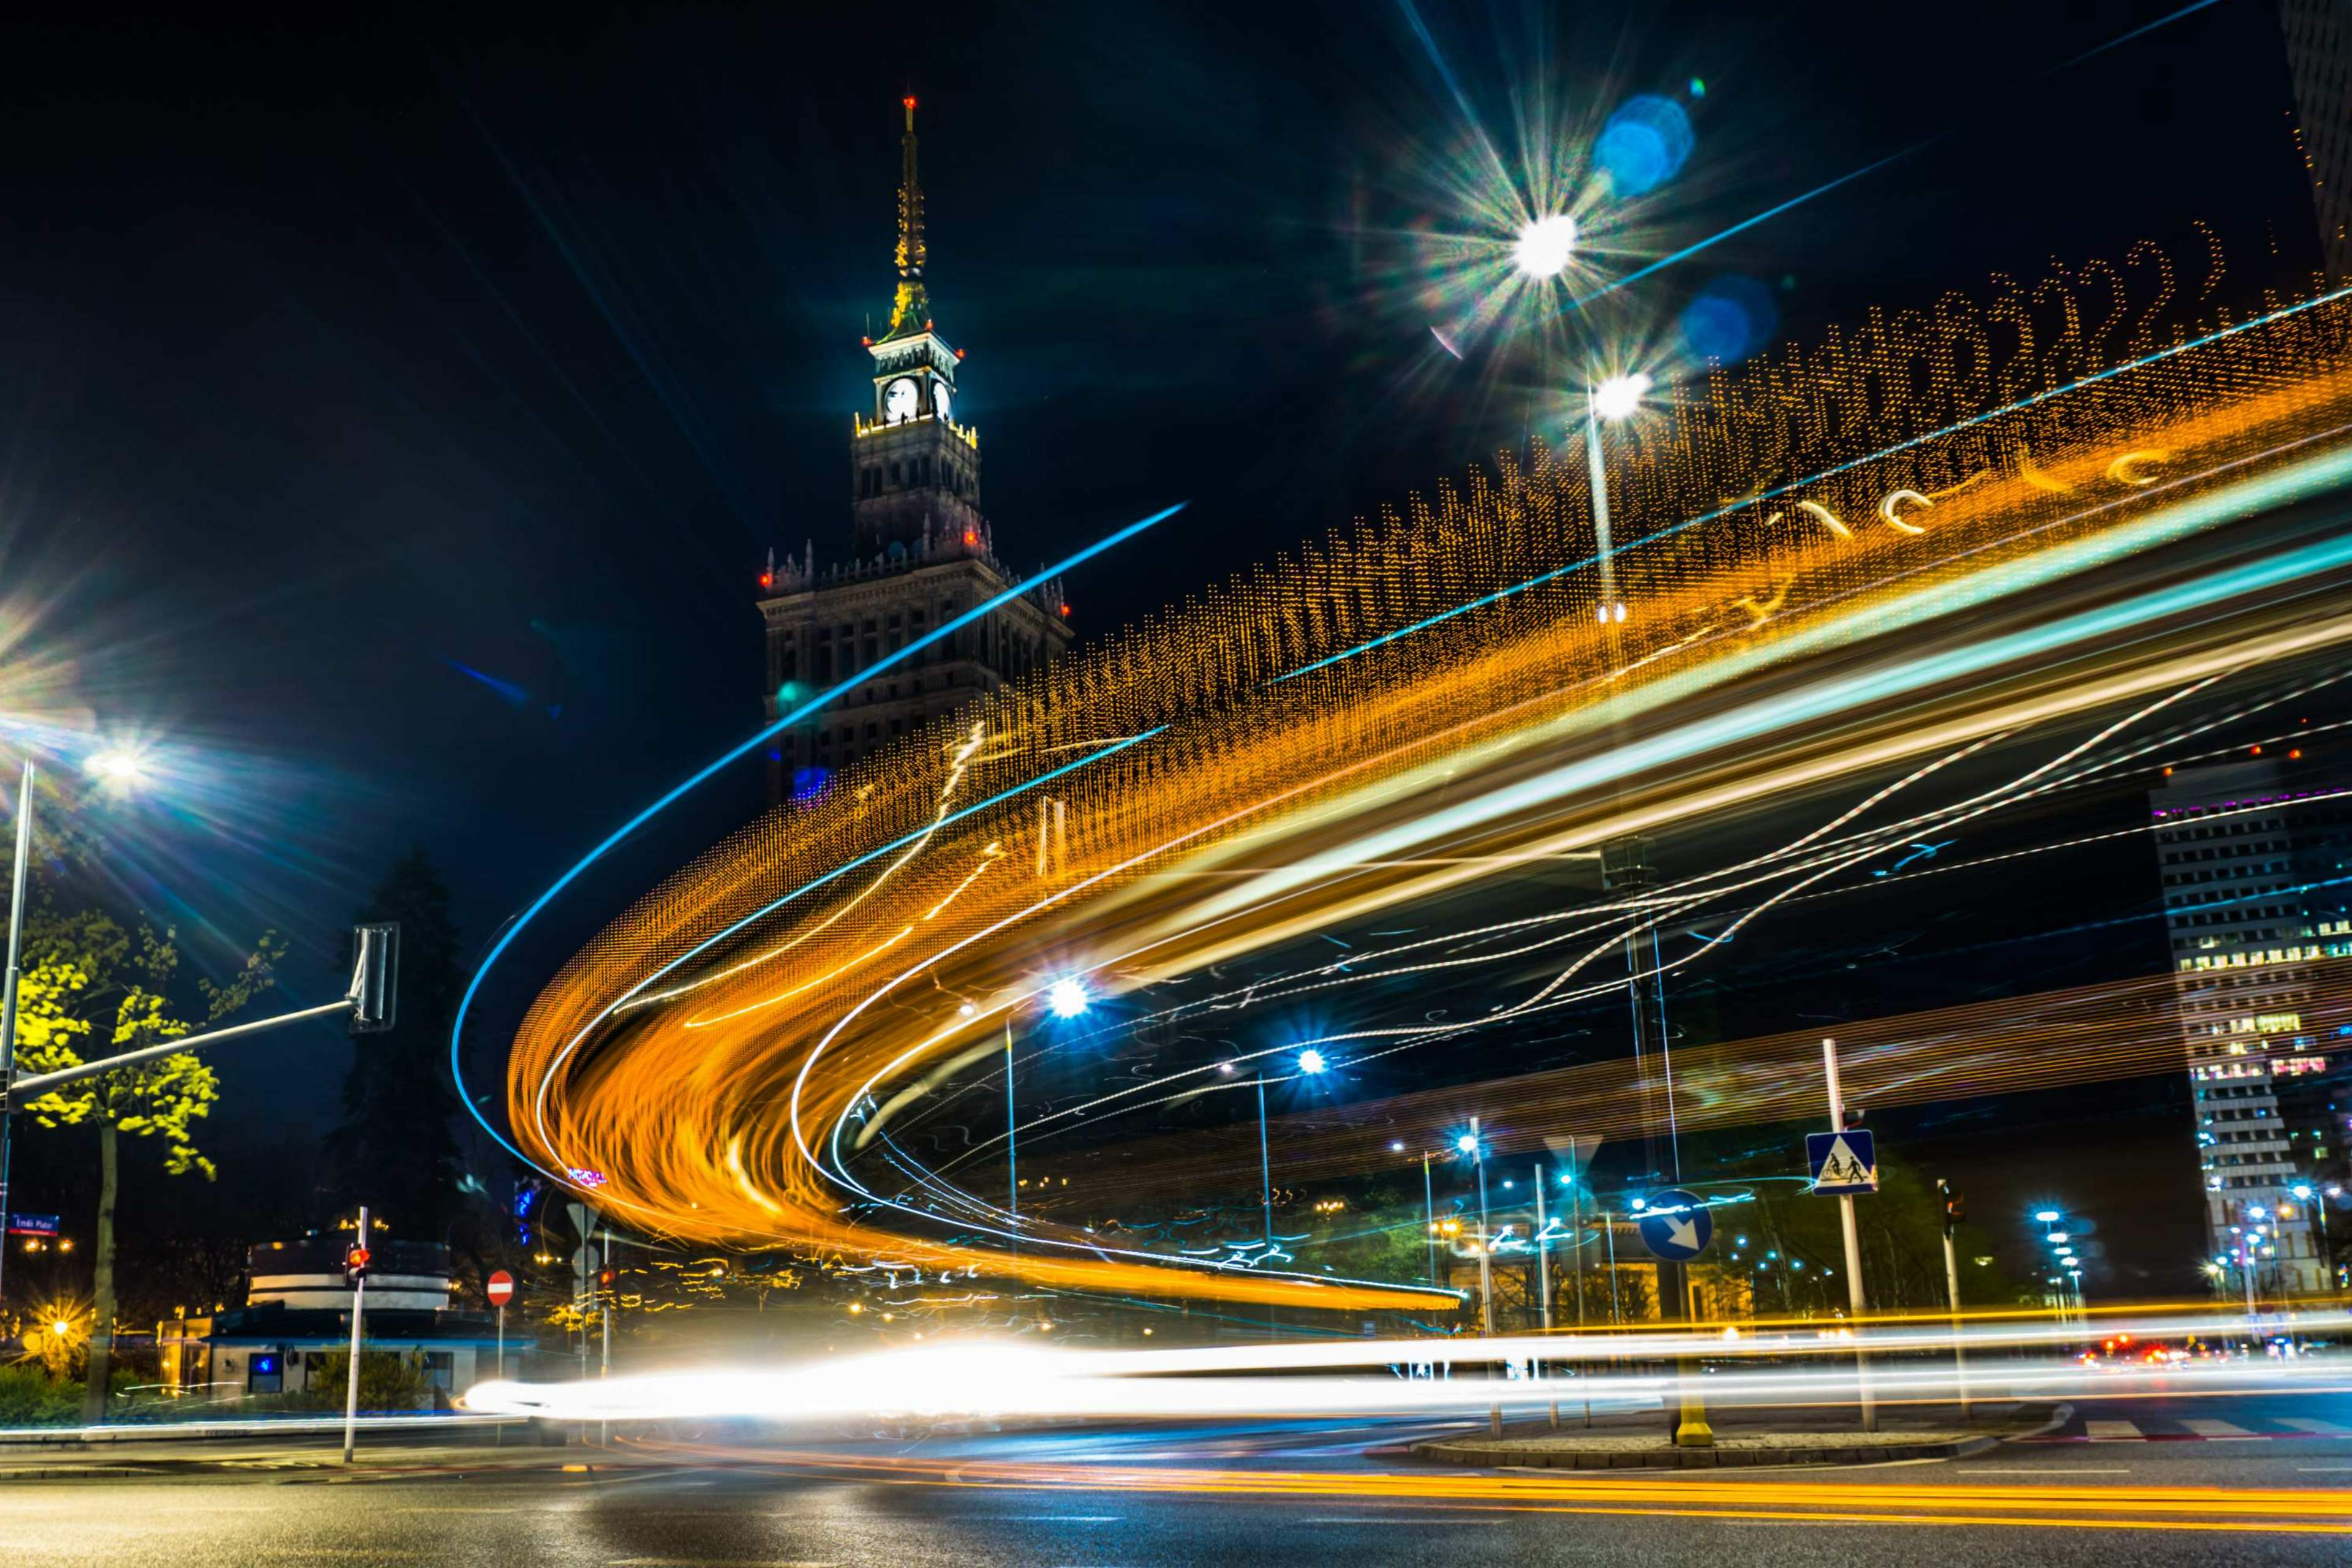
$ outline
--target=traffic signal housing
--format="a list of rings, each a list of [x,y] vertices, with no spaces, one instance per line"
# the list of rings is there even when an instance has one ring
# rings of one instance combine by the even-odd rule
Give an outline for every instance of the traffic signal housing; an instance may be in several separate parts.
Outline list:
[[[1943,1196],[1943,1227],[1947,1237],[1953,1235],[1966,1217],[1965,1195],[1950,1187],[1948,1182],[1939,1180],[1937,1186]]]
[[[353,968],[349,998],[352,1005],[348,1032],[358,1035],[388,1031],[395,1026],[396,1011],[399,926],[396,921],[357,925],[353,931]]]
[[[354,1242],[347,1248],[344,1263],[347,1282],[356,1287],[366,1279],[371,1262],[371,1250],[363,1242]]]

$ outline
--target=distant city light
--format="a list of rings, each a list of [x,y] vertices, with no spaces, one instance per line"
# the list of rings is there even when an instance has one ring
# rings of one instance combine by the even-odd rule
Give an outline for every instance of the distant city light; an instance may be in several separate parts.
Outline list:
[[[1303,1074],[1313,1075],[1324,1071],[1328,1064],[1323,1055],[1319,1050],[1309,1048],[1301,1052],[1297,1059],[1298,1068]]]
[[[1516,267],[1523,275],[1541,279],[1555,277],[1565,270],[1574,254],[1579,234],[1574,218],[1566,213],[1536,219],[1521,230],[1514,252]]]
[[[2060,1211],[2043,1210],[2036,1213],[2033,1216],[2036,1221],[2044,1224],[2053,1224],[2063,1218]]]
[[[2290,1190],[2296,1198],[2308,1201],[2313,1195],[2314,1189],[2307,1184],[2298,1184]]]
[[[1046,999],[1049,1011],[1055,1018],[1067,1019],[1077,1017],[1087,1011],[1090,1000],[1087,988],[1082,982],[1075,978],[1067,978],[1054,983],[1048,991]]]
[[[1389,1146],[1391,1152],[1401,1152],[1404,1151],[1405,1145],[1402,1140],[1392,1140]]]
[[[1593,389],[1591,399],[1593,412],[1601,418],[1613,421],[1626,417],[1637,410],[1643,397],[1653,386],[1652,378],[1644,373],[1636,372],[1611,378]]]

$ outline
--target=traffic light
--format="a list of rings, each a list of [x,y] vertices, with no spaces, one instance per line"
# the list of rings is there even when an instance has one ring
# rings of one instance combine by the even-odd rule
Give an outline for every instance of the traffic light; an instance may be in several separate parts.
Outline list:
[[[1948,1237],[1956,1233],[1957,1229],[1966,1217],[1964,1194],[1951,1188],[1948,1181],[1938,1180],[1937,1189],[1943,1195],[1943,1224],[1945,1234]]]
[[[356,1035],[387,1031],[395,1026],[399,927],[396,921],[355,926],[353,935],[353,969],[349,996],[352,1005],[348,1032]]]
[[[347,1282],[355,1287],[366,1279],[371,1260],[371,1249],[362,1242],[354,1242],[347,1249],[344,1263]]]

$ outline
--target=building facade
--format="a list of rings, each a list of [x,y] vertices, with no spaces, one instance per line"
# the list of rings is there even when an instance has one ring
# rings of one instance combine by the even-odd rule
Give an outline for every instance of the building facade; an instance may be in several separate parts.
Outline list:
[[[2340,284],[2352,278],[2352,0],[2280,0],[2280,13],[2295,104],[2296,135],[2312,186],[2320,236],[2330,281]]]
[[[2242,1289],[2250,1267],[2259,1294],[2311,1292],[2326,1287],[2333,1271],[2321,1211],[2352,1132],[2352,1078],[2321,965],[2352,955],[2352,920],[2346,917],[2347,814],[2337,791],[2294,786],[2276,763],[2252,762],[2181,770],[2150,795],[2179,1016],[2192,1086],[2211,1262],[2230,1290]]]
[[[258,1244],[249,1253],[250,1283],[246,1304],[212,1316],[182,1319],[159,1329],[163,1382],[185,1394],[223,1401],[301,1394],[315,1387],[331,1357],[348,1351],[354,1294],[342,1268],[347,1237],[310,1236],[296,1241]],[[394,1352],[415,1363],[439,1409],[473,1383],[490,1377],[499,1347],[515,1367],[532,1344],[526,1329],[512,1340],[502,1340],[492,1314],[455,1309],[448,1249],[437,1244],[379,1241],[368,1284],[363,1327],[366,1353]]]
[[[850,445],[850,556],[821,567],[812,541],[797,560],[771,557],[760,581],[767,651],[767,708],[771,722],[807,699],[842,684],[985,602],[1021,589],[994,611],[861,685],[778,738],[772,755],[773,794],[802,797],[822,789],[833,772],[1054,658],[1070,641],[1069,608],[1058,582],[1024,583],[997,553],[992,529],[981,510],[981,445],[978,431],[954,420],[961,354],[936,331],[924,275],[927,256],[914,126],[915,99],[906,99],[896,258],[898,281],[887,331],[866,342],[874,395],[868,413],[853,416]]]

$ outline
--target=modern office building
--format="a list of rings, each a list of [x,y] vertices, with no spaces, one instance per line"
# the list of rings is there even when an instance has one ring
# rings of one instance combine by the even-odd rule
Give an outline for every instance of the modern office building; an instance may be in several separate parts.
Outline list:
[[[2352,0],[2280,0],[2280,12],[2295,103],[2295,133],[2311,184],[2322,246],[2330,279],[2339,284],[2352,277]]]
[[[887,331],[865,343],[874,391],[870,412],[853,417],[849,470],[852,554],[822,566],[811,541],[797,559],[771,556],[760,581],[767,647],[767,709],[772,721],[792,706],[855,676],[968,610],[1022,585],[1021,577],[998,556],[992,526],[981,510],[981,445],[978,431],[953,419],[961,353],[937,331],[924,277],[927,254],[914,124],[916,100],[908,98],[898,207],[897,287]],[[778,739],[773,755],[774,794],[800,796],[820,790],[832,772],[1055,658],[1070,641],[1069,609],[1059,583],[1045,580],[909,662],[897,665]]]
[[[2343,1110],[2347,1052],[2336,1048],[2338,1025],[2319,1014],[2332,961],[2352,956],[2352,922],[2346,916],[2347,811],[2339,793],[2293,780],[2279,763],[2250,759],[2244,763],[2182,769],[2151,795],[2167,923],[2196,1113],[2211,1257],[2225,1289],[2241,1289],[2250,1263],[2260,1293],[2320,1289],[2327,1273],[2314,1200],[2341,1160],[2352,1127]]]

